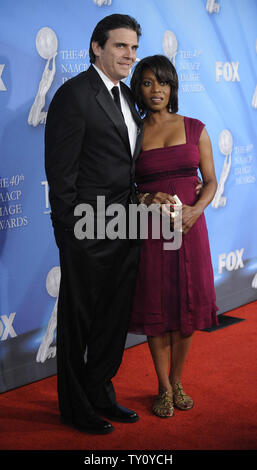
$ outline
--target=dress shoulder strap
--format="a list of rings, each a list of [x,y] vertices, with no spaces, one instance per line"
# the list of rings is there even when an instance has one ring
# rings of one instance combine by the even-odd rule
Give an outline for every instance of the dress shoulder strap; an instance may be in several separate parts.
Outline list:
[[[191,143],[195,145],[198,145],[199,139],[202,131],[205,126],[206,125],[199,120],[194,118],[189,117],[185,117],[185,122],[187,138],[187,143]]]

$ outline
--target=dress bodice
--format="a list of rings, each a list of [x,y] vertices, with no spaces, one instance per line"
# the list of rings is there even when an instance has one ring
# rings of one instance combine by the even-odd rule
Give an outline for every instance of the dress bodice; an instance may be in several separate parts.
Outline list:
[[[152,181],[164,177],[175,177],[181,175],[187,175],[191,176],[197,174],[197,170],[200,162],[200,155],[198,145],[200,135],[204,126],[202,122],[196,119],[185,117],[184,118],[186,137],[186,143],[171,146],[156,148],[148,150],[142,150],[137,160],[136,167],[136,179],[138,184],[148,181]]]

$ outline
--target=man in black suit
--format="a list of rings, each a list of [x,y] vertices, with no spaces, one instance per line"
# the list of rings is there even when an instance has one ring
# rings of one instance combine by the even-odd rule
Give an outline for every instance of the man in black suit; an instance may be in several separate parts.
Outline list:
[[[134,181],[135,161],[140,149],[142,140],[142,123],[135,109],[129,88],[120,80],[128,76],[131,67],[135,61],[139,38],[141,34],[140,26],[131,16],[114,14],[100,21],[93,32],[90,43],[90,53],[91,65],[88,70],[69,80],[58,89],[49,107],[45,136],[45,164],[55,237],[60,252],[61,282],[58,302],[57,325],[57,361],[59,406],[62,421],[83,431],[94,433],[107,433],[113,431],[113,426],[103,418],[129,423],[138,421],[138,414],[117,404],[114,388],[111,381],[120,366],[124,349],[138,266],[140,243],[129,239],[87,238],[78,239],[74,233],[74,225],[78,219],[74,214],[75,207],[82,203],[90,204],[96,212],[98,196],[105,197],[106,208],[113,203],[119,203],[127,212],[130,202],[137,203]],[[94,219],[95,226],[102,215],[97,214]]]

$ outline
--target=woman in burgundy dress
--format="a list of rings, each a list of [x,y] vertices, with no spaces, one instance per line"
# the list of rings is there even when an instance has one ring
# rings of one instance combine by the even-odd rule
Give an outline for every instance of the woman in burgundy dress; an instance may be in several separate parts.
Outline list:
[[[194,331],[203,329],[217,323],[217,309],[209,243],[204,211],[215,195],[217,184],[210,140],[203,123],[199,120],[178,115],[178,78],[175,68],[165,56],[155,55],[141,60],[136,67],[131,82],[131,89],[140,112],[144,119],[144,136],[142,150],[136,163],[136,176],[139,192],[139,201],[145,205],[158,204],[162,211],[169,209],[169,218],[172,212],[173,196],[177,195],[182,203],[182,243],[180,248],[175,250],[164,250],[163,238],[142,240],[141,256],[133,309],[131,315],[130,332],[147,336],[148,342],[158,379],[159,391],[153,405],[153,412],[160,417],[169,417],[173,415],[174,406],[185,411],[193,407],[193,400],[185,393],[181,383],[181,375]],[[198,168],[202,174],[203,186],[199,195],[197,194],[198,178]]]

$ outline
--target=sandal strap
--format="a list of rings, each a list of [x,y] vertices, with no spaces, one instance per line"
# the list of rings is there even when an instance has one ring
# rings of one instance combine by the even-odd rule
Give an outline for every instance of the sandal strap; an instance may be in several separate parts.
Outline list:
[[[185,396],[187,396],[185,392],[181,383],[178,383],[174,384],[174,391],[176,395],[181,395],[182,399]]]
[[[175,385],[174,383],[173,390],[174,390],[173,395],[175,405],[179,405],[179,406],[183,405],[187,406],[187,405],[193,406],[193,401],[190,396],[188,396],[185,392],[181,383],[176,383]]]
[[[153,405],[153,411],[159,416],[165,416],[165,412],[165,411],[169,411],[170,414],[166,416],[171,416],[173,413],[174,409],[173,402],[173,398],[172,391],[165,390],[167,391],[160,392],[158,396],[156,398]]]

